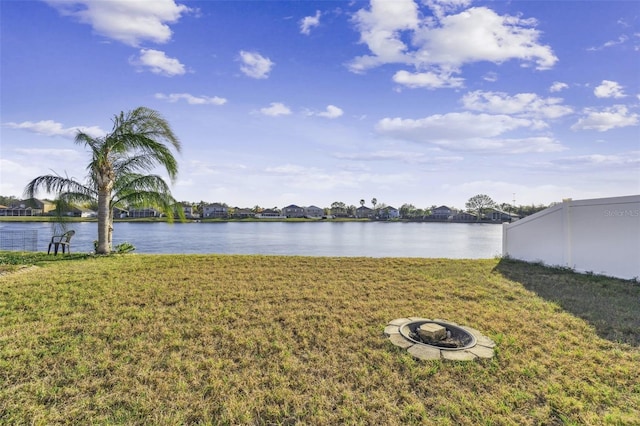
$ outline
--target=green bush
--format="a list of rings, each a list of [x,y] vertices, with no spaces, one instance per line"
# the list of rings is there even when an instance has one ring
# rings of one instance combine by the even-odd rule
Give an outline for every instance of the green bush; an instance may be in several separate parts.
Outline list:
[[[132,244],[128,242],[124,242],[115,246],[115,250],[112,250],[112,253],[121,254],[123,254],[131,252],[135,250],[135,246]],[[97,252],[98,241],[94,239],[93,243],[94,247],[94,252]]]
[[[124,242],[120,244],[118,244],[115,248],[115,252],[119,254],[123,254],[131,252],[135,250],[135,246],[132,244],[128,242]]]

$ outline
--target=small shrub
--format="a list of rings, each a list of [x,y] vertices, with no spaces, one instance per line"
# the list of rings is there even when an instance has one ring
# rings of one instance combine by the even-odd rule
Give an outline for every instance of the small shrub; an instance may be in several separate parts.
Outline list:
[[[112,250],[112,253],[121,254],[129,253],[130,252],[135,250],[135,246],[132,244],[128,242],[124,242],[115,246],[115,250]],[[94,247],[94,252],[97,252],[98,245],[98,241],[94,239],[93,243]]]
[[[128,242],[124,242],[120,244],[118,244],[115,248],[115,252],[118,254],[123,254],[131,252],[135,250],[135,246],[132,244]]]

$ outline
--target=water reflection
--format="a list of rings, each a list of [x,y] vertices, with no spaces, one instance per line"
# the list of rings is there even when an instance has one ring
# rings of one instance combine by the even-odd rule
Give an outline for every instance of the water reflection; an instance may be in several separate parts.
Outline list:
[[[117,222],[114,226],[114,246],[127,240],[136,247],[136,253],[195,253],[258,254],[325,256],[405,257],[482,258],[491,258],[501,253],[502,237],[502,227],[494,224],[362,222],[272,222],[182,223]],[[68,225],[77,232],[71,244],[74,252],[89,252],[93,250],[93,242],[97,237],[97,224],[93,222],[79,222]],[[52,225],[48,223],[30,223],[0,222],[0,230],[36,229],[38,233],[38,250],[45,250],[52,233]]]

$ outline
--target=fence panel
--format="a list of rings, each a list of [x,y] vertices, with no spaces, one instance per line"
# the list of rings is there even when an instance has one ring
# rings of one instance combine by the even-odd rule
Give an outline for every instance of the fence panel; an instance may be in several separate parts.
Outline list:
[[[0,250],[17,251],[37,251],[38,234],[38,230],[6,230],[0,229]]]
[[[640,195],[631,196],[584,200],[566,200],[560,205],[549,208],[526,218],[503,226],[503,254],[518,259],[529,261],[540,261],[551,266],[562,266],[572,268],[580,272],[593,272],[628,279],[637,279],[640,275]]]

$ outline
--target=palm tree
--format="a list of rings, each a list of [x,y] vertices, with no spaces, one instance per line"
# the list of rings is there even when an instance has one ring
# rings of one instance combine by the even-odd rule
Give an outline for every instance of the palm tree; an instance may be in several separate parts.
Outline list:
[[[181,208],[175,209],[176,200],[172,197],[168,186],[160,176],[143,174],[159,166],[164,168],[172,181],[176,179],[178,168],[177,162],[169,147],[171,146],[180,152],[180,143],[167,121],[157,111],[144,107],[140,107],[126,113],[122,112],[114,117],[112,131],[103,137],[94,137],[79,131],[74,142],[88,147],[91,154],[91,160],[87,166],[88,175],[85,183],[56,175],[39,176],[30,182],[25,189],[26,196],[33,197],[39,189],[57,193],[61,202],[77,202],[98,201],[98,243],[96,251],[99,255],[111,253],[113,228],[113,211],[115,207],[123,208],[141,206],[153,207],[164,212],[171,221],[176,213],[183,219],[184,213]]]

